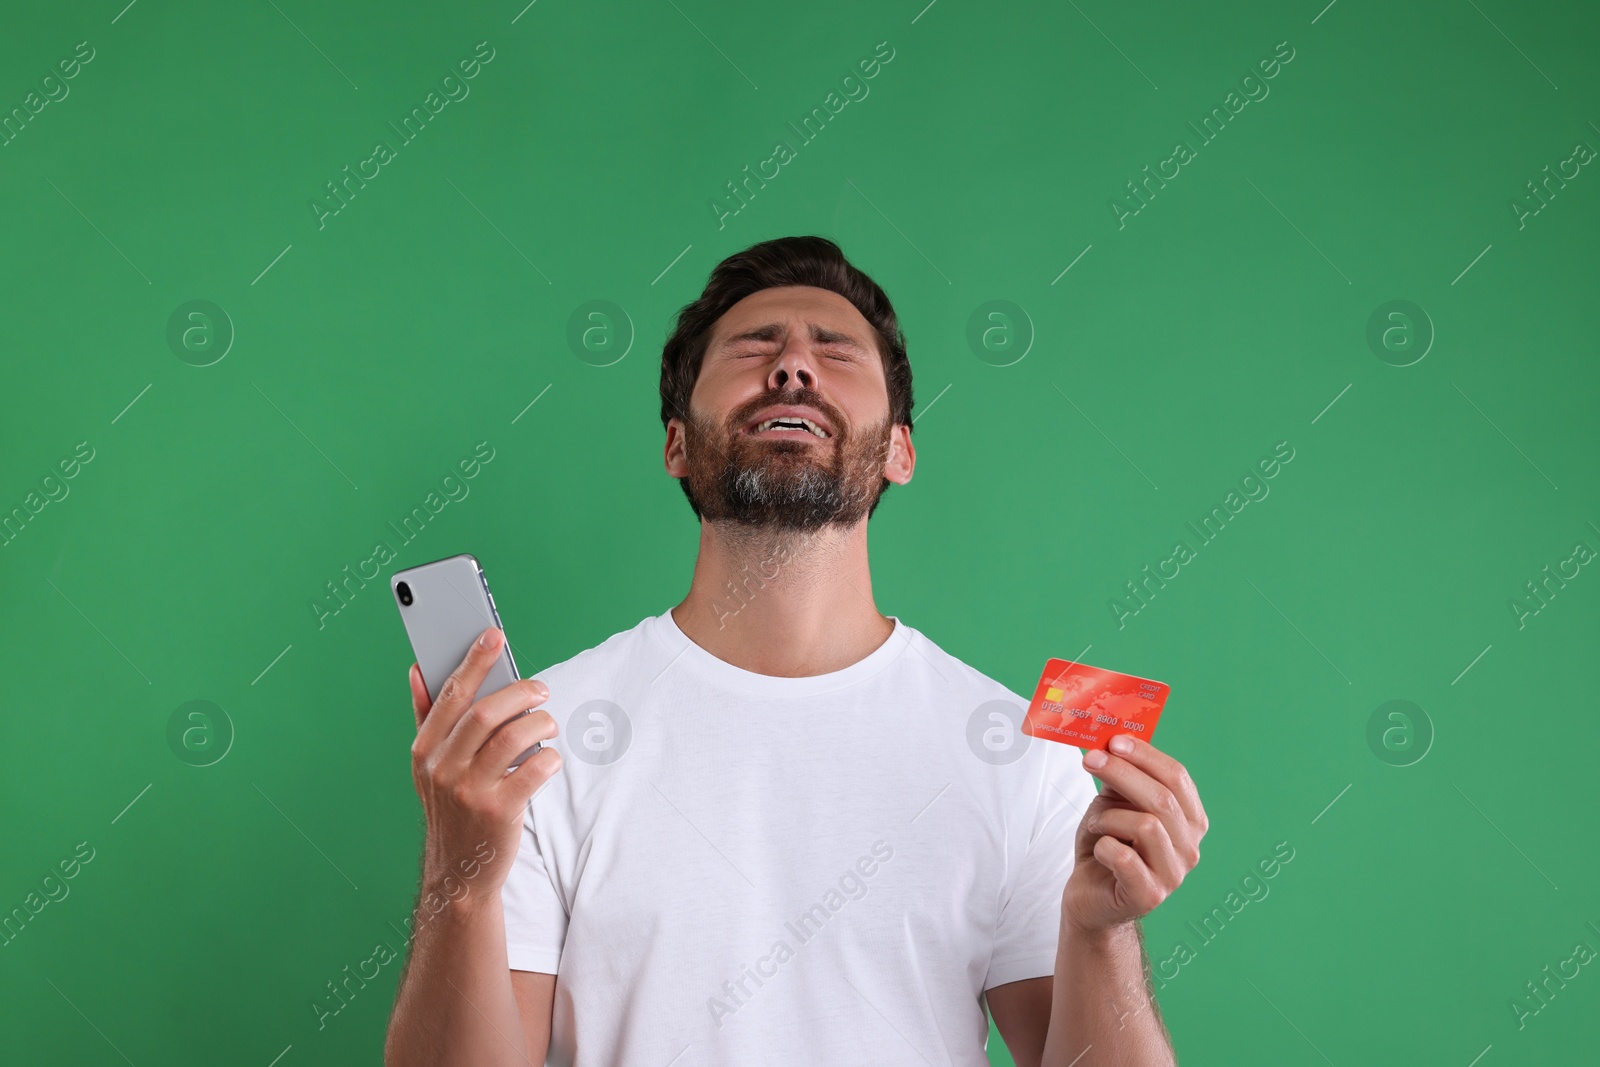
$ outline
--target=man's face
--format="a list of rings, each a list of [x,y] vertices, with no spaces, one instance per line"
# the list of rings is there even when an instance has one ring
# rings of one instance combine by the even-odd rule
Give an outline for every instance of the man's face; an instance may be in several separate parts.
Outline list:
[[[880,494],[884,478],[901,485],[910,479],[913,460],[908,427],[890,424],[885,372],[872,327],[847,299],[828,290],[791,285],[763,290],[738,302],[718,320],[700,370],[686,417],[669,421],[666,460],[668,472],[682,479],[703,519],[786,530],[813,530],[830,525],[850,526],[864,519]]]

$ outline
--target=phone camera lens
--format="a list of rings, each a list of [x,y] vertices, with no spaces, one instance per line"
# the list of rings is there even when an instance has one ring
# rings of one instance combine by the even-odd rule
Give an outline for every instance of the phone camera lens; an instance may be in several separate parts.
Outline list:
[[[396,593],[401,604],[409,606],[413,603],[413,597],[409,586],[406,582],[401,582],[396,584]]]

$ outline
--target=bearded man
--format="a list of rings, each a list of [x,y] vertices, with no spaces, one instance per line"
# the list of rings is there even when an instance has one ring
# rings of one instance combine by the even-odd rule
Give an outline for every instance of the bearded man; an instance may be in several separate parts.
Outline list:
[[[1194,868],[1208,820],[1184,766],[1140,739],[1108,754],[1030,738],[1014,729],[1027,702],[874,604],[866,525],[889,487],[913,478],[911,371],[902,330],[885,292],[823,237],[764,241],[721,262],[663,347],[660,384],[665,468],[680,484],[700,525],[699,551],[684,601],[522,682],[472,700],[504,637],[488,629],[432,704],[415,664],[409,677],[418,730],[412,769],[428,822],[421,889],[449,902],[419,921],[385,1043],[386,1064],[703,1066],[986,1065],[990,1017],[1019,1066],[1173,1065],[1173,1051],[1152,995],[1138,922]],[[462,892],[448,891],[464,856],[487,854]],[[552,742],[508,774],[508,767],[535,741]]]

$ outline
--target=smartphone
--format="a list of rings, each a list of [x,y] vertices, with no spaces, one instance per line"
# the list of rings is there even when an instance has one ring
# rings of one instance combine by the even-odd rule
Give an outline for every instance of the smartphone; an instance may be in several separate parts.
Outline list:
[[[474,556],[464,553],[396,572],[391,577],[391,588],[431,701],[436,700],[444,683],[460,664],[479,635],[490,626],[503,629],[482,567]],[[508,639],[469,704],[521,679]],[[509,769],[515,769],[543,746],[537,741],[512,762]]]

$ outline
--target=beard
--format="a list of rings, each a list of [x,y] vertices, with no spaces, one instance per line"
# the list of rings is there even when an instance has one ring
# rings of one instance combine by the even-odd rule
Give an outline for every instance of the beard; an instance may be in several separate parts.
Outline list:
[[[812,389],[802,388],[789,391],[770,391],[733,411],[721,427],[691,412],[685,421],[685,458],[689,473],[680,482],[693,508],[706,521],[785,531],[814,531],[831,525],[851,526],[870,514],[883,490],[890,443],[890,417],[858,430],[847,425],[841,413]],[[815,442],[756,438],[743,434],[740,429],[762,409],[779,404],[807,405],[824,414],[834,436]]]

